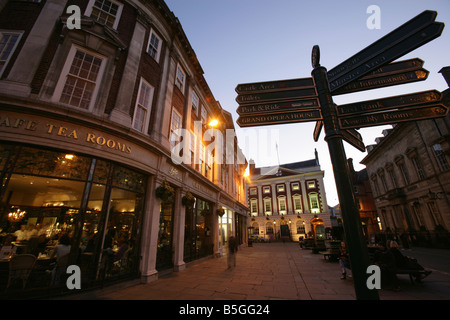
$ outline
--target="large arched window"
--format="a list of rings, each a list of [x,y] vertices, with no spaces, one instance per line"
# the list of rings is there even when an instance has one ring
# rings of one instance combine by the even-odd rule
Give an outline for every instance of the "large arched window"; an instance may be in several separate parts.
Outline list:
[[[297,234],[303,234],[307,233],[305,231],[305,221],[301,219],[299,220],[297,220],[296,225]]]
[[[273,223],[272,221],[268,221],[266,224],[266,234],[273,234]]]
[[[253,234],[255,235],[259,235],[259,224],[257,222],[253,222],[252,226],[253,230]]]

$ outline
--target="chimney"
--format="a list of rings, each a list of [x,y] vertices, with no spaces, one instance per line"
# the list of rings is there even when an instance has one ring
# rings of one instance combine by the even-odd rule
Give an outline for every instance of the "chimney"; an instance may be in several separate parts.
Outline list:
[[[254,173],[255,169],[255,163],[253,159],[250,159],[249,162],[249,173],[251,177]]]
[[[444,67],[438,72],[441,73],[447,83],[447,84],[450,88],[450,66],[446,66],[448,67]]]

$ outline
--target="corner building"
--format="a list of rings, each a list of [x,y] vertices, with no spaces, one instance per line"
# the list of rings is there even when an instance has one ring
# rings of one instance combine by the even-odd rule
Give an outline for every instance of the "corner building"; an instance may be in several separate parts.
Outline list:
[[[222,164],[203,138],[211,119],[219,122],[217,131],[234,130],[231,114],[224,110],[215,99],[204,78],[202,68],[177,18],[162,0],[53,0],[27,1],[1,0],[0,5],[0,172],[2,181],[0,217],[2,245],[11,236],[18,253],[31,253],[41,257],[49,254],[64,233],[71,239],[70,263],[80,265],[82,288],[92,287],[101,282],[123,278],[139,278],[144,282],[154,281],[162,270],[182,271],[188,261],[221,254],[230,234],[234,234],[242,245],[246,242],[247,207],[245,203],[244,172],[246,163],[234,137],[232,150],[235,163]],[[178,129],[186,129],[192,141],[183,151],[198,161],[180,163],[172,161],[171,151],[180,139]],[[33,269],[25,288],[45,287],[44,267]],[[81,10],[80,28],[71,28],[73,11],[66,10],[72,4]],[[32,244],[40,235],[45,243],[38,253]],[[25,227],[26,236],[20,240],[17,231]],[[44,259],[37,259],[35,266],[45,263]]]

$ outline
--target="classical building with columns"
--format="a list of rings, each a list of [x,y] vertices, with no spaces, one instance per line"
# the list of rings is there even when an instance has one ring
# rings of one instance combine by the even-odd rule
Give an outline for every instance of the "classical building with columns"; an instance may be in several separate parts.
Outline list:
[[[324,171],[320,169],[320,165],[317,153],[314,159],[275,166],[257,168],[254,162],[250,159],[249,174],[247,185],[247,197],[251,217],[248,221],[249,234],[258,239],[264,239],[270,241],[283,239],[297,241],[301,238],[314,238],[320,240],[326,240],[326,231],[331,230],[330,214],[323,181]]]
[[[30,1],[0,0],[0,172],[2,183],[0,190],[0,239],[2,243],[12,239],[17,253],[30,253],[38,257],[36,265],[42,264],[63,235],[69,235],[71,250],[67,261],[80,267],[82,288],[88,288],[109,280],[140,278],[144,283],[156,279],[161,271],[182,271],[188,262],[210,256],[221,255],[230,234],[234,234],[242,245],[246,243],[248,210],[245,197],[244,172],[247,164],[238,145],[232,117],[215,99],[204,77],[202,68],[177,18],[162,0],[52,0]],[[26,286],[32,288],[48,285],[43,267],[34,269]],[[216,119],[215,128],[209,123]],[[222,135],[224,139],[210,139]]]
[[[389,236],[401,238],[404,245],[433,246],[450,248],[450,157],[450,116],[446,117],[428,120],[424,120],[401,123],[383,131],[383,135],[376,139],[376,144],[367,147],[368,155],[360,162],[366,166],[373,193],[376,208],[382,232]],[[450,97],[450,88],[442,92],[444,104],[448,105]]]

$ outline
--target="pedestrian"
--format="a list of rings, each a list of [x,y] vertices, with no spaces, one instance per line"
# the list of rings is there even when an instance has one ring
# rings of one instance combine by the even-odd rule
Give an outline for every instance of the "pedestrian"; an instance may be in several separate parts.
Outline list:
[[[350,265],[348,251],[346,247],[345,242],[342,241],[341,243],[340,250],[340,255],[339,260],[341,267],[342,272],[341,279],[341,280],[345,280],[347,275],[346,269],[349,268]]]
[[[228,269],[231,269],[232,267],[236,267],[236,255],[238,250],[238,246],[236,238],[234,236],[230,236],[228,240],[228,255],[227,259],[228,265]]]

